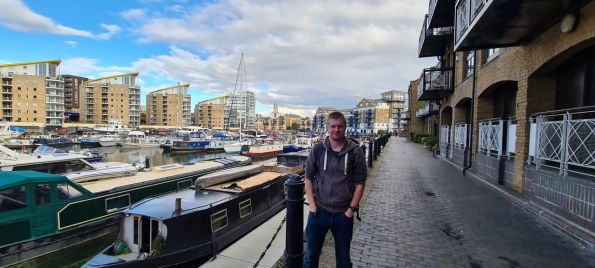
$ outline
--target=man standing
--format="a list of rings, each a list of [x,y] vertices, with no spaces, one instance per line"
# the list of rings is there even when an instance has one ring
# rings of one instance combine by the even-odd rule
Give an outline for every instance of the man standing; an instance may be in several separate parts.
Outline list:
[[[353,234],[354,214],[358,209],[363,194],[367,171],[365,155],[358,142],[345,137],[346,125],[345,116],[339,112],[334,112],[328,115],[327,128],[328,137],[321,143],[314,145],[307,159],[305,177],[305,188],[310,210],[306,230],[306,243],[307,248],[304,260],[304,268],[318,267],[320,255],[325,237],[329,229],[333,235],[335,241],[336,267],[352,267],[350,256],[350,244]]]

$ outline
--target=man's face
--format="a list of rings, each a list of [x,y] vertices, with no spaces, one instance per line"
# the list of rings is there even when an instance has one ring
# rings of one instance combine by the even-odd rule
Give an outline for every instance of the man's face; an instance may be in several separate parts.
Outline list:
[[[346,126],[345,122],[341,119],[328,119],[327,132],[328,133],[330,138],[334,140],[340,140],[344,138],[346,129]]]

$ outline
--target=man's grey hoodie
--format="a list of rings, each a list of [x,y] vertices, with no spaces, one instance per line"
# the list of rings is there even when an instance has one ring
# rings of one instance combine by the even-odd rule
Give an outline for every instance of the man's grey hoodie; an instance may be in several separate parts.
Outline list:
[[[345,212],[349,207],[357,184],[358,185],[364,185],[367,177],[367,168],[365,159],[365,155],[358,142],[347,138],[343,146],[336,156],[332,152],[329,137],[322,142],[322,146],[314,145],[308,157],[305,170],[305,178],[312,180],[316,205],[324,210],[336,213]],[[318,149],[326,150],[321,154],[318,153]],[[353,157],[348,156],[353,153]],[[320,155],[320,159],[315,159]]]

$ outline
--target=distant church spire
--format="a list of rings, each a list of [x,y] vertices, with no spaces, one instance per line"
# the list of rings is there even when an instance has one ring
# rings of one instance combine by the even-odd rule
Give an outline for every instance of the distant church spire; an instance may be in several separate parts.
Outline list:
[[[278,108],[278,106],[276,102],[275,101],[272,114],[272,118],[275,119],[279,117]]]

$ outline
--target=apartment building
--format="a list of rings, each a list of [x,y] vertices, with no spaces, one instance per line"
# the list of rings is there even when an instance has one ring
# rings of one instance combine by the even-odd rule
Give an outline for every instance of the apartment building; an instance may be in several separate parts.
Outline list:
[[[190,107],[191,101],[191,97],[187,92],[190,84],[179,85],[160,89],[153,91],[146,95],[146,105],[147,125],[172,126],[177,126],[179,127],[191,125],[191,112]]]
[[[63,124],[64,114],[64,80],[59,76],[58,67],[62,60],[50,60],[46,61],[26,62],[0,65],[0,75],[2,82],[2,107],[1,116],[3,121],[10,122],[14,125],[21,126],[46,127],[46,129],[57,129]]]
[[[64,81],[64,105],[65,113],[64,111],[65,119],[72,121],[80,121],[80,114],[79,110],[80,106],[79,103],[80,99],[79,94],[79,89],[80,85],[89,79],[85,77],[76,76],[72,75],[61,75]]]
[[[230,95],[227,104],[231,112],[229,113],[226,124],[228,124],[230,129],[249,129],[254,128],[254,124],[256,121],[256,117],[255,106],[256,102],[254,93],[249,91],[241,91],[239,92],[235,92],[235,94]]]
[[[140,88],[137,83],[138,72],[134,72],[95,79],[82,82],[80,86],[81,92],[79,101],[80,121],[89,123],[100,124],[107,124],[109,119],[113,118],[117,119],[130,126],[138,126],[140,123]]]
[[[411,119],[409,132],[435,134],[440,140],[440,155],[461,168],[469,167],[476,174],[487,181],[519,191],[540,209],[556,215],[580,231],[595,235],[595,203],[593,199],[595,174],[595,144],[593,134],[595,123],[595,34],[592,27],[595,22],[595,2],[586,0],[570,1],[549,1],[536,5],[531,1],[515,1],[514,5],[502,0],[432,0],[423,22],[419,42],[419,57],[438,57],[436,66],[423,70],[420,78],[410,83],[410,110],[416,112],[416,117]]]
[[[216,130],[224,130],[227,123],[227,119],[229,115],[229,108],[227,104],[230,96],[228,94],[223,96],[209,99],[199,102],[195,105],[195,111],[194,115],[195,121],[195,125],[205,127]]]
[[[326,132],[326,124],[328,117],[329,114],[333,112],[338,111],[338,109],[331,107],[319,107],[316,111],[313,117],[312,124],[312,130],[319,133],[324,132]]]
[[[390,115],[388,125],[389,123],[389,131],[395,133],[398,131],[402,130],[405,125],[407,125],[408,119],[408,115],[405,111],[405,101],[407,93],[408,92],[404,92],[395,90],[391,90],[380,94],[383,100],[388,103],[389,107]]]
[[[369,99],[363,98],[351,111],[351,121],[348,120],[348,124],[354,133],[365,134],[363,135],[378,133],[380,129],[385,132],[392,130],[392,115],[389,103],[382,99]]]

